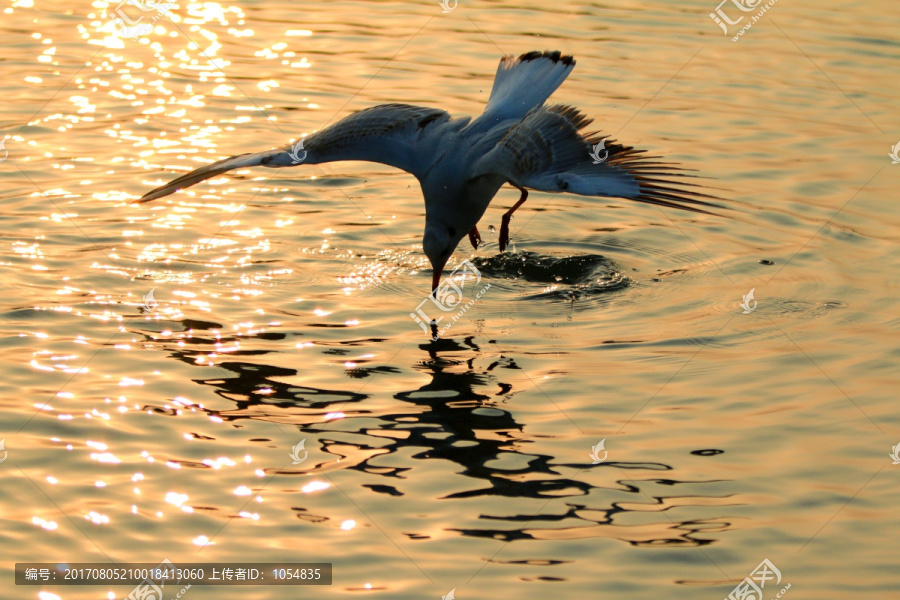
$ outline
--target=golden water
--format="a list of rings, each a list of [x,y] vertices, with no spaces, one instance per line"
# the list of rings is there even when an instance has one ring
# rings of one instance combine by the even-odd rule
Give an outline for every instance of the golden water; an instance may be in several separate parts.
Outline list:
[[[14,587],[14,562],[221,562],[241,560],[334,563],[332,587],[193,587],[183,598],[442,598],[545,598],[722,599],[766,557],[780,569],[783,582],[765,586],[767,600],[789,582],[788,599],[893,598],[899,595],[900,469],[888,456],[900,440],[898,410],[900,219],[896,193],[900,170],[887,155],[900,138],[899,13],[895,2],[778,2],[735,43],[709,18],[716,1],[460,2],[446,14],[437,2],[294,2],[267,0],[178,4],[138,40],[121,39],[110,24],[115,3],[4,0],[0,91],[5,159],[0,165],[0,267],[4,279],[0,394],[2,598],[125,599],[129,587]],[[395,101],[441,107],[458,116],[481,112],[500,56],[547,48],[574,54],[579,64],[552,100],[577,105],[607,134],[699,170],[733,208],[727,218],[668,211],[618,200],[534,193],[513,220],[511,254],[499,258],[493,226],[518,195],[505,187],[480,224],[486,247],[460,246],[452,261],[473,258],[490,289],[435,343],[410,318],[432,280],[420,244],[424,207],[413,176],[367,162],[246,170],[138,208],[128,202],[164,181],[219,157],[281,145],[364,107]],[[304,439],[308,460],[292,465],[291,448]],[[756,309],[745,315],[740,300],[753,288]],[[590,450],[603,439],[606,459],[594,465]],[[158,306],[146,313],[140,307],[151,289]]]

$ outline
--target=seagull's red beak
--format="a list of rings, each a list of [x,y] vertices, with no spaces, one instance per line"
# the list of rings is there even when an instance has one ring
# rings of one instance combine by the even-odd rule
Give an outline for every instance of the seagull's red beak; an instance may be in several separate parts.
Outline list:
[[[440,283],[442,273],[443,269],[443,265],[438,268],[434,268],[433,273],[432,290],[431,294],[436,296],[436,291]]]

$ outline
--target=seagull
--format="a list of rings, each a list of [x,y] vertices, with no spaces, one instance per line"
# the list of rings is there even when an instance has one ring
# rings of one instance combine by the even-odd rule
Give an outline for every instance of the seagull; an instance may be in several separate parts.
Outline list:
[[[433,268],[432,294],[436,294],[444,267],[466,234],[475,249],[482,241],[476,226],[499,189],[508,182],[521,192],[519,200],[502,215],[499,239],[501,254],[509,244],[509,220],[528,198],[527,189],[553,193],[565,192],[594,197],[612,197],[713,215],[702,207],[720,207],[708,200],[719,198],[690,189],[702,187],[682,181],[687,170],[598,134],[582,132],[592,121],[572,106],[544,104],[571,72],[577,61],[557,51],[530,51],[517,58],[511,55],[501,58],[486,107],[479,117],[454,118],[444,110],[398,103],[383,104],[361,110],[294,143],[279,148],[233,156],[199,168],[145,194],[135,203],[146,203],[234,169],[258,166],[277,168],[351,160],[371,161],[402,169],[419,179],[425,203],[425,225],[421,245]]]

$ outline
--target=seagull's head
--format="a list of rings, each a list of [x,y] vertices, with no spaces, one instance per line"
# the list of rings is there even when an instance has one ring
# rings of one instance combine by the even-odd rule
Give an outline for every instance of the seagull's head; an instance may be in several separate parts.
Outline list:
[[[443,269],[453,252],[465,233],[461,235],[455,229],[437,221],[428,220],[426,224],[423,236],[423,249],[433,268],[433,274],[432,293],[438,287]]]

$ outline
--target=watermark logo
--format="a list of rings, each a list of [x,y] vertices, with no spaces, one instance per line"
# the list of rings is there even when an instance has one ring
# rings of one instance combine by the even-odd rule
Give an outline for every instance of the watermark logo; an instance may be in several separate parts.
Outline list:
[[[456,8],[458,4],[458,0],[452,0],[452,2],[448,2],[447,0],[441,0],[440,5],[443,13],[447,13],[451,12]],[[453,600],[451,598],[447,600]]]
[[[443,596],[442,595],[442,600],[455,600],[455,588],[454,587],[447,595]]]
[[[746,16],[740,13],[748,13],[755,10],[759,7],[763,0],[722,0],[714,12],[709,14],[710,18],[722,29],[725,36],[729,35],[729,26],[734,25],[740,25]],[[754,15],[749,15],[749,20],[736,33],[732,38],[731,41],[735,42],[748,30],[774,5],[777,0],[769,0],[766,4],[759,9]],[[731,14],[741,15],[735,19],[731,19],[722,6],[730,3],[739,10],[738,14],[731,10]]]
[[[143,296],[143,300],[141,308],[144,313],[149,313],[155,311],[158,306],[158,301],[154,297],[153,293],[156,288],[152,288],[149,293]]]
[[[133,39],[151,33],[156,22],[163,16],[168,14],[168,10],[176,5],[157,0],[123,0],[112,10],[115,17],[113,23],[121,36]]]
[[[748,314],[752,312],[757,306],[757,302],[754,298],[754,294],[755,288],[752,288],[747,294],[743,296],[743,300],[740,306],[744,309],[742,314]],[[752,307],[750,304],[752,301]]]
[[[890,456],[892,460],[894,465],[900,464],[900,442],[896,446],[892,447],[892,453]],[[0,449],[2,449],[2,442],[0,442]],[[5,460],[5,455],[4,458]]]
[[[765,558],[749,576],[744,578],[732,591],[729,595],[726,600],[762,600],[763,590],[768,582],[773,581],[775,585],[781,584],[782,576],[780,570],[776,568],[772,562]],[[789,582],[775,597],[780,599],[786,591],[792,586]]]
[[[306,438],[303,438],[299,443],[292,447],[292,452],[288,455],[292,458],[293,464],[300,464],[306,460],[308,456],[308,451],[306,451],[304,446],[305,444]],[[302,450],[302,457],[299,455]]]
[[[149,576],[140,583],[126,596],[125,600],[164,600],[164,589],[167,581],[174,580],[178,570],[172,562],[165,558],[161,563],[154,568],[150,569]],[[185,591],[191,588],[191,584],[187,584],[179,592],[168,597],[174,600],[181,598]]]
[[[730,2],[736,6],[741,12],[749,12],[755,8],[761,0],[757,0],[755,3],[751,4],[752,0],[723,0],[718,6],[715,11],[708,15],[722,28],[724,35],[728,36],[728,30],[727,25],[736,25],[740,23],[744,17],[740,16],[735,20],[731,20],[725,13],[722,6]]]
[[[1,163],[6,160],[8,156],[8,152],[5,148],[5,139],[0,139],[0,151],[2,151],[2,156],[0,156],[0,163]],[[897,145],[900,146],[900,144]]]
[[[436,340],[448,330],[491,286],[488,282],[475,296],[459,309],[455,315],[438,331],[437,327],[446,315],[431,319],[422,306],[429,302],[440,311],[446,313],[457,309],[463,301],[463,293],[468,275],[474,276],[474,285],[481,283],[481,273],[467,258],[452,272],[447,276],[439,287],[416,307],[416,312],[408,314],[426,333],[429,333],[429,323],[434,333],[432,340]],[[458,286],[454,280],[458,278],[461,280]]]
[[[900,140],[892,149],[892,151],[889,155],[892,160],[892,164],[900,164]],[[2,142],[0,142],[0,149],[2,149]]]
[[[293,146],[289,155],[292,159],[291,163],[295,165],[301,163],[307,156],[307,151],[304,150],[303,145],[303,139],[299,139]],[[300,155],[300,151],[302,151],[302,155]]]
[[[607,160],[609,153],[605,148],[605,137],[598,144],[594,145],[592,151],[590,155],[593,160],[593,164],[598,164],[602,163]],[[599,154],[601,150],[603,154],[602,158]]]
[[[5,448],[5,443],[6,439],[5,438],[2,440],[0,440],[0,454],[2,454],[2,456],[0,456],[0,463],[4,462],[7,458],[8,454],[8,452]],[[897,446],[900,447],[900,445]]]
[[[604,447],[605,442],[605,438],[599,442],[599,443],[592,447],[592,452],[588,454],[593,460],[593,464],[597,464],[601,463],[606,460],[608,455],[608,451]],[[602,458],[598,456],[601,451],[603,452]]]

